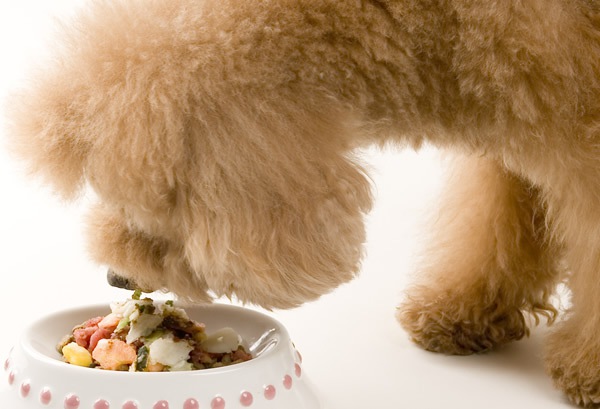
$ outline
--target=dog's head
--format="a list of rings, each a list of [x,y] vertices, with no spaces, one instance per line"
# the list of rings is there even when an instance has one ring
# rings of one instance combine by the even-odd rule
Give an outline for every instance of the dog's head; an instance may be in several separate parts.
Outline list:
[[[169,1],[95,2],[79,19],[78,27],[68,30],[64,49],[38,74],[31,88],[13,99],[12,131],[18,152],[30,163],[33,172],[42,176],[66,198],[76,197],[84,186],[91,186],[99,200],[89,217],[89,250],[95,260],[111,268],[110,283],[149,290],[166,289],[193,300],[206,301],[223,294],[268,307],[290,307],[315,298],[352,278],[358,269],[364,240],[363,215],[371,203],[368,180],[347,155],[351,131],[347,117],[331,98],[314,89],[274,84],[271,75],[279,68],[277,61],[265,61],[259,76],[251,65],[241,70],[222,62],[240,50],[211,31],[209,23],[198,25],[202,2],[179,0]]]

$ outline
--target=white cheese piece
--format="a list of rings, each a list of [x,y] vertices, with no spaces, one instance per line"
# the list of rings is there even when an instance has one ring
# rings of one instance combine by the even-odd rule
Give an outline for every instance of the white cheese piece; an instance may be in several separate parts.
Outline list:
[[[240,337],[236,331],[229,327],[225,327],[207,336],[207,338],[201,343],[202,347],[206,352],[213,353],[228,353],[237,350],[237,349],[241,342]]]
[[[161,316],[153,314],[141,314],[132,320],[130,325],[130,329],[126,337],[126,342],[130,344],[140,338],[151,334],[155,330],[158,325],[160,325],[163,319]]]
[[[189,355],[193,348],[187,341],[176,341],[171,337],[160,338],[150,344],[149,349],[149,359],[151,363],[159,363],[172,368],[178,368],[184,365],[189,358]]]

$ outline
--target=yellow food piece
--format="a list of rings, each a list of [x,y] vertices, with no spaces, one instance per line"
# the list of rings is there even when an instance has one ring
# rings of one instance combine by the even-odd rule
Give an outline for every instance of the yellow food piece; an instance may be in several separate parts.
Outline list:
[[[150,364],[146,367],[146,371],[151,372],[161,372],[164,370],[165,366],[159,363],[152,363],[154,364]]]
[[[80,346],[76,342],[72,342],[62,347],[62,353],[64,357],[65,361],[73,365],[88,367],[93,363],[92,356],[88,350]]]

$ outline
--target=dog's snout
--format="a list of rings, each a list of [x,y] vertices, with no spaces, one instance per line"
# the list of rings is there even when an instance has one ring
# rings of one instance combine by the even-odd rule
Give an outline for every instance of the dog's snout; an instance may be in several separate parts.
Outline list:
[[[131,290],[135,290],[138,288],[135,283],[131,280],[122,276],[121,276],[116,273],[110,268],[107,272],[107,281],[111,286],[124,289]]]

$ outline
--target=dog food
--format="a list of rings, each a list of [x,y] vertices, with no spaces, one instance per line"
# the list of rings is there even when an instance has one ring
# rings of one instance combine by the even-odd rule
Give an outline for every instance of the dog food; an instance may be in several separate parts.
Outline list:
[[[232,328],[223,328],[209,335],[205,331],[205,325],[190,319],[183,308],[175,307],[171,300],[163,303],[155,302],[149,298],[140,298],[140,292],[136,291],[131,299],[121,302],[111,304],[111,313],[105,316],[92,318],[77,326],[59,343],[58,349],[66,362],[75,365],[117,371],[148,372],[183,371],[215,368],[243,362],[253,359],[243,346],[241,338]]]

